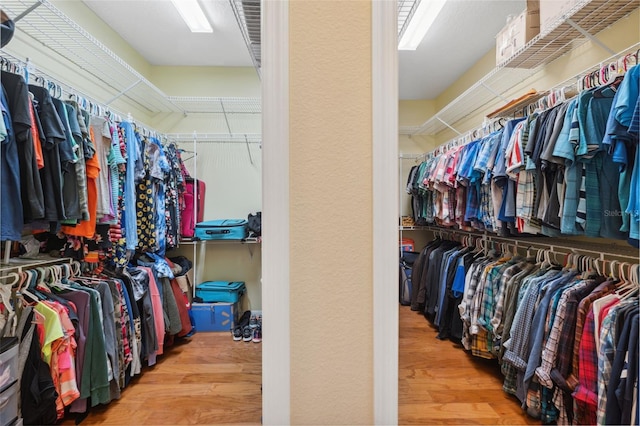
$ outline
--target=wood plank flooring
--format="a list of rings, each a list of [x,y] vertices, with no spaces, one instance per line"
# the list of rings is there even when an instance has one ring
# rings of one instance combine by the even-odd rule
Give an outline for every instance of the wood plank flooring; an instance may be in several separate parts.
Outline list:
[[[124,390],[121,399],[106,406],[94,408],[82,424],[135,425],[221,424],[261,424],[261,345],[250,342],[235,342],[228,333],[197,333],[186,342],[170,347],[154,367],[146,367],[143,374]],[[495,361],[473,358],[453,343],[436,339],[436,331],[421,315],[401,305],[400,310],[399,393],[399,424],[430,425],[441,424],[522,425],[540,423],[523,414],[516,399],[505,394],[501,388],[500,372]],[[66,417],[63,424],[74,425],[73,417]]]
[[[474,357],[464,352],[459,345],[447,340],[443,341],[436,338],[437,331],[422,315],[405,306],[400,306],[399,357],[399,424],[430,425],[442,424],[485,425],[524,425],[541,423],[522,413],[518,400],[502,392],[502,382],[499,367],[495,360],[487,360]]]
[[[134,378],[131,384],[124,389],[120,400],[93,409],[82,425],[102,424],[107,425],[175,425],[202,424],[260,424],[262,411],[261,380],[261,343],[233,341],[230,333],[206,333],[202,332],[165,350],[154,367],[144,367],[142,375]],[[68,416],[63,424],[74,425],[74,419]]]

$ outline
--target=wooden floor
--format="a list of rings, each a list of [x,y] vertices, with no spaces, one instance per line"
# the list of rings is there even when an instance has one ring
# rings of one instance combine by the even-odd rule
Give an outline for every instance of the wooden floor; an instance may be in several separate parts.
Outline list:
[[[523,425],[540,423],[522,413],[518,400],[502,392],[502,381],[497,361],[480,359],[472,356],[463,351],[459,345],[447,340],[442,341],[436,338],[437,332],[421,314],[411,311],[409,307],[401,306],[399,318],[400,323],[399,346],[399,424],[433,425],[440,424]]]
[[[262,411],[261,388],[261,343],[233,341],[230,333],[202,333],[194,335],[185,342],[166,349],[154,367],[143,369],[143,374],[124,389],[121,399],[105,406],[93,408],[89,416],[80,424],[141,425],[226,424],[260,424]],[[64,424],[74,424],[73,418],[67,418]]]
[[[261,424],[261,344],[236,342],[226,333],[196,333],[189,341],[170,348],[154,367],[144,369],[144,373],[125,389],[120,400],[103,407],[94,408],[82,424],[142,425],[213,424]],[[497,362],[472,357],[451,342],[436,339],[436,332],[422,316],[406,307],[400,307],[399,396],[399,424],[433,425],[438,424],[504,424],[515,425],[540,423],[520,413],[519,402],[503,392]],[[74,424],[74,418],[66,418],[63,424]]]

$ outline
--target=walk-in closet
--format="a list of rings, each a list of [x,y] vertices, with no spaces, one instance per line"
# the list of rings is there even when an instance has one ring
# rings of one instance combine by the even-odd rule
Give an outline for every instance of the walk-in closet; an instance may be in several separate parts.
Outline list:
[[[638,424],[639,158],[640,6],[637,0],[276,0],[5,0],[0,4],[1,41],[0,204],[0,426],[28,424],[301,424],[513,424]]]

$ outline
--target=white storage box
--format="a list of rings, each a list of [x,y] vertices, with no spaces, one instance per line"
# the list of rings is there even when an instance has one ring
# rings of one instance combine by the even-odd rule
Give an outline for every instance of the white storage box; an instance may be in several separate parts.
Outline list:
[[[505,27],[500,31],[496,37],[496,65],[500,65],[503,62],[508,59],[531,40],[540,33],[540,11],[537,0],[527,0],[527,9],[525,9],[521,14],[509,21]]]

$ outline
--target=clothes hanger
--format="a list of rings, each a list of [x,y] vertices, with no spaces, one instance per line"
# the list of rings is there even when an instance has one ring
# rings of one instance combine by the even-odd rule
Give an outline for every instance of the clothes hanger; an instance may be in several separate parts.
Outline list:
[[[17,283],[18,283],[20,279],[20,275],[16,272],[10,272],[1,278],[4,279],[8,279],[10,278],[14,280],[10,282],[8,282],[0,283],[0,285],[5,286],[13,286]]]
[[[30,299],[32,303],[38,303],[41,299],[34,294],[29,291],[29,289],[34,279],[35,272],[31,270],[23,271],[24,276],[24,280],[19,287],[17,293],[19,293],[22,297],[26,296]],[[27,300],[24,301],[27,302]]]
[[[638,293],[639,288],[637,278],[637,269],[635,275],[630,265],[625,263],[628,267],[629,278],[627,279],[626,273],[624,273],[624,267],[620,271],[622,278],[621,282],[624,283],[616,288],[616,292],[621,295],[620,301],[626,300],[632,297]]]

